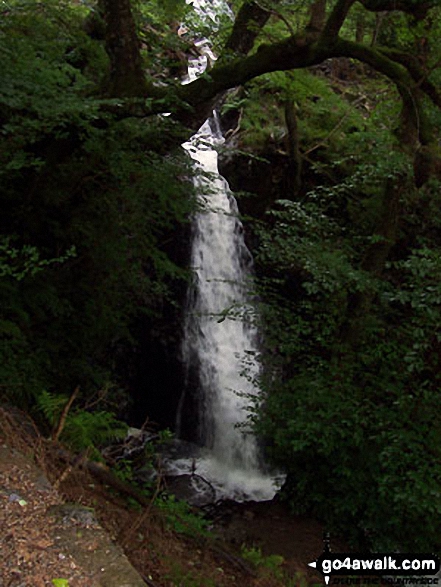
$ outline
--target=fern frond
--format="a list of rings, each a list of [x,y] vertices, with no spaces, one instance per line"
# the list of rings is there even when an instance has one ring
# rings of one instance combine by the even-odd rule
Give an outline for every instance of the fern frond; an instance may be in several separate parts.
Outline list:
[[[56,395],[44,389],[37,397],[37,406],[51,426],[54,426],[60,415],[64,406],[68,400],[67,396],[60,394]]]
[[[124,438],[127,432],[127,425],[117,419],[110,413],[105,411],[93,412],[87,412],[83,410],[79,410],[69,415],[63,432],[61,438],[75,450],[84,450],[88,448],[96,448],[116,439]]]

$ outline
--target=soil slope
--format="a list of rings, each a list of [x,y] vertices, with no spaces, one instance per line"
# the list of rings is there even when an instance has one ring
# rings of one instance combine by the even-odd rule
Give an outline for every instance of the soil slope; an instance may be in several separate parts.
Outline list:
[[[43,439],[28,422],[24,427],[8,412],[0,407],[0,522],[2,526],[0,564],[2,571],[0,587],[139,587],[146,585],[153,587],[304,587],[312,583],[322,584],[322,579],[306,566],[322,552],[323,527],[314,520],[290,516],[281,503],[228,504],[215,523],[213,536],[204,538],[179,534],[155,507],[130,507],[126,499],[99,483],[81,468],[68,466],[57,458],[57,448]],[[262,554],[260,565],[252,565],[240,556],[242,547],[258,549]],[[275,571],[265,564],[265,557],[273,554],[281,555],[283,559]]]

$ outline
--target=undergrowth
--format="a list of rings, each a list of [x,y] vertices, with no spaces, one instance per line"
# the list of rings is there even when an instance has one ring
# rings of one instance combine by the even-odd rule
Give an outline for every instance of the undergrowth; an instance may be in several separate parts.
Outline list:
[[[319,587],[320,584],[312,583],[304,573],[299,571],[292,576],[287,571],[285,567],[285,560],[283,556],[275,554],[267,555],[263,554],[261,548],[254,546],[248,547],[243,545],[241,551],[242,558],[252,565],[258,574],[259,578],[258,585],[262,585],[262,587]]]

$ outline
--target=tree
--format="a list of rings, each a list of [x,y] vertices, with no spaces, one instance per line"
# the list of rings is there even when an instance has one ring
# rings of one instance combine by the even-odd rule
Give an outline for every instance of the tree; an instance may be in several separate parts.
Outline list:
[[[265,277],[261,295],[266,336],[261,387],[267,392],[263,415],[257,415],[259,429],[267,440],[272,458],[288,475],[284,494],[297,511],[316,514],[366,548],[432,550],[440,548],[436,524],[427,523],[441,512],[440,481],[439,424],[427,416],[440,410],[439,334],[434,323],[440,319],[437,305],[440,293],[438,276],[439,240],[433,233],[441,218],[437,212],[421,223],[422,205],[432,208],[438,184],[429,180],[439,176],[438,134],[439,130],[438,59],[437,50],[420,55],[421,38],[426,38],[428,17],[434,39],[439,6],[360,2],[357,8],[368,16],[381,10],[383,23],[371,21],[376,42],[372,45],[349,41],[357,32],[348,17],[353,3],[337,2],[322,16],[323,3],[312,3],[312,13],[303,14],[303,29],[280,41],[271,29],[270,42],[248,52],[224,53],[206,78],[193,83],[201,97],[205,88],[223,89],[269,72],[307,67],[327,59],[343,57],[360,61],[393,82],[401,102],[401,113],[395,134],[397,141],[367,138],[373,127],[365,125],[366,139],[360,131],[355,133],[361,145],[351,163],[351,148],[338,150],[341,161],[334,169],[346,178],[334,179],[331,186],[315,187],[299,201],[287,201],[286,194],[268,216],[257,237],[257,268]],[[265,37],[265,29],[253,26],[248,36],[237,33],[238,18],[233,28],[234,38],[252,37],[253,44]],[[285,28],[288,13],[273,4],[267,12]],[[291,111],[287,120],[289,140],[296,134]],[[409,179],[408,166],[414,160],[414,187]],[[292,140],[286,148],[291,159],[297,148]],[[288,97],[296,99],[295,83],[288,86]],[[265,99],[264,91],[253,95],[254,100]],[[191,103],[191,87],[182,91]],[[370,217],[362,207],[370,207]],[[386,127],[384,119],[377,122]]]
[[[441,96],[431,79],[414,54],[391,47],[373,47],[345,38],[344,27],[356,0],[337,0],[326,11],[323,2],[312,4],[310,20],[297,33],[290,29],[290,34],[279,40],[260,44],[254,49],[269,19],[278,15],[278,4],[262,4],[251,1],[243,2],[239,8],[232,30],[216,63],[207,74],[187,85],[180,86],[173,82],[162,88],[146,82],[140,70],[141,54],[129,0],[121,0],[113,3],[101,3],[106,24],[106,45],[111,61],[111,86],[116,88],[125,75],[130,77],[120,94],[128,93],[139,98],[135,108],[133,100],[126,100],[119,107],[120,116],[136,114],[140,116],[149,116],[167,109],[178,119],[186,122],[194,131],[210,110],[217,97],[227,90],[244,84],[252,79],[270,72],[299,69],[319,64],[327,59],[341,57],[352,58],[368,65],[391,80],[396,86],[402,98],[406,131],[414,137],[414,148],[423,147],[428,150],[425,160],[434,156],[434,139],[423,106],[425,95],[439,108],[441,104]],[[364,11],[378,13],[401,12],[418,23],[437,10],[438,4],[436,0],[409,2],[405,0],[400,2],[364,0],[360,2]]]
[[[165,314],[178,315],[177,293],[185,287],[186,272],[175,239],[183,239],[193,205],[189,168],[184,154],[169,145],[178,143],[176,125],[165,120],[160,130],[152,116],[141,124],[137,119],[119,118],[108,110],[118,109],[120,89],[139,81],[137,73],[126,72],[123,85],[109,82],[122,67],[118,51],[103,41],[103,30],[81,3],[38,2],[30,1],[5,4],[0,25],[1,78],[0,101],[0,185],[2,212],[0,223],[0,393],[16,403],[30,409],[42,391],[67,394],[80,385],[82,407],[89,405],[92,395],[111,389],[105,399],[128,408],[130,383],[141,346],[139,331],[155,331],[157,339],[171,339],[176,335],[170,325],[169,337],[157,322]],[[131,12],[121,14],[131,23]]]
[[[120,98],[117,104],[102,104],[102,110],[111,112],[121,119],[133,117],[148,118],[168,111],[174,119],[185,123],[192,133],[210,113],[214,103],[226,90],[245,84],[255,78],[271,72],[307,68],[321,63],[328,59],[343,57],[360,61],[386,77],[398,88],[403,104],[403,117],[402,134],[415,155],[416,181],[420,184],[425,181],[427,173],[438,173],[440,167],[432,129],[427,120],[425,99],[429,99],[437,108],[441,108],[441,96],[433,80],[437,70],[437,62],[430,71],[421,62],[415,52],[391,46],[370,46],[365,43],[349,40],[345,29],[349,21],[349,14],[356,3],[358,13],[393,14],[400,13],[415,23],[423,22],[429,14],[431,19],[438,19],[438,0],[399,1],[385,0],[337,0],[331,3],[315,2],[303,19],[303,25],[295,31],[283,13],[284,6],[282,2],[261,3],[248,0],[240,4],[231,30],[215,65],[203,76],[189,84],[181,85],[175,77],[157,85],[155,78],[159,72],[143,67],[143,61],[149,54],[147,43],[143,43],[130,0],[99,0],[97,8],[104,22],[105,47],[109,58],[109,73],[107,81],[100,91],[101,95]],[[280,19],[287,24],[290,34],[281,34],[270,42],[259,42],[264,37],[265,25],[272,19]],[[89,18],[97,22],[96,9]],[[88,28],[94,34],[97,26]]]
[[[0,384],[11,396],[38,395],[81,388],[81,408],[87,409],[90,394],[121,384],[147,330],[154,363],[160,340],[175,345],[179,329],[164,325],[171,315],[176,323],[185,282],[185,231],[194,204],[188,178],[192,174],[178,145],[196,130],[228,89],[262,83],[268,100],[276,97],[287,133],[287,154],[292,167],[288,195],[280,194],[256,238],[257,267],[264,280],[262,313],[266,337],[261,387],[267,393],[258,424],[276,464],[288,473],[285,491],[292,505],[324,518],[370,546],[434,548],[438,546],[437,516],[441,513],[439,427],[432,415],[440,410],[439,387],[439,236],[441,223],[436,198],[440,165],[437,141],[440,124],[439,7],[435,0],[319,0],[303,4],[264,0],[236,2],[234,23],[223,22],[217,34],[219,59],[202,77],[182,86],[182,64],[198,47],[177,32],[184,1],[101,0],[96,3],[13,0],[3,7],[0,41],[2,78],[0,97],[0,188],[2,203],[0,254],[0,319]],[[377,83],[386,80],[402,109],[393,135],[384,114],[371,121],[351,112],[355,130],[348,123],[344,146],[332,143],[341,161],[328,157],[322,185],[301,186],[302,172],[309,162],[298,138],[306,118],[320,113],[320,148],[334,131],[326,125],[338,98],[316,75],[313,90],[297,109],[299,87],[288,73],[313,77],[306,69],[339,58],[361,62]],[[273,114],[267,110],[259,121],[261,134]],[[412,530],[426,527],[413,542]],[[409,179],[410,161],[414,168],[414,185]],[[399,542],[403,531],[410,539]]]
[[[298,196],[279,188],[278,199],[258,225],[255,252],[258,275],[262,275],[263,324],[266,332],[261,385],[266,392],[263,412],[256,416],[272,458],[288,475],[284,490],[285,497],[298,513],[310,512],[353,538],[359,547],[380,549],[435,550],[439,548],[436,526],[426,522],[440,512],[440,453],[435,447],[441,428],[436,420],[428,421],[428,414],[440,410],[439,332],[434,323],[440,291],[436,265],[439,261],[439,213],[435,211],[439,184],[429,172],[416,190],[409,166],[421,137],[417,132],[420,122],[400,89],[396,94],[402,98],[401,115],[394,113],[388,100],[388,111],[340,126],[339,139],[315,141],[322,149],[315,159],[315,173],[309,168],[308,184]],[[266,105],[260,109],[272,117],[272,144],[289,155],[289,127],[283,143],[274,130],[277,109],[283,112],[284,101],[275,93],[283,89],[298,100],[302,160],[308,164],[307,134],[318,118],[313,107],[335,121],[335,103],[322,91],[315,76],[313,93],[303,96],[300,71],[291,80],[274,74],[258,84],[250,99]],[[414,50],[418,45],[405,16],[401,22],[397,14],[390,47],[398,53]],[[364,70],[355,73],[352,85],[330,81],[339,94],[349,93],[351,104],[366,91],[369,83]],[[439,134],[439,113],[423,98],[425,113],[431,121],[434,140]],[[376,111],[373,93],[383,87],[374,76],[369,111]],[[252,155],[267,157],[261,140]],[[430,220],[422,208],[430,206]],[[243,126],[251,124],[245,113]],[[326,173],[319,176],[320,163]],[[383,39],[389,34],[385,25]]]

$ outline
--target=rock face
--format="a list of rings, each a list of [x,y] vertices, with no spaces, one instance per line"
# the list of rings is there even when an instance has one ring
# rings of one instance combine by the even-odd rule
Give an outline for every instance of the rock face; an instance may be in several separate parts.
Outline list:
[[[274,143],[269,142],[264,150],[248,155],[242,148],[238,153],[234,151],[232,156],[228,152],[220,158],[219,165],[220,172],[227,180],[232,191],[239,194],[244,192],[249,194],[249,197],[240,197],[238,202],[241,214],[257,218],[262,218],[265,212],[271,207],[275,200],[282,197],[291,198],[287,192],[288,186],[287,174],[288,162],[287,154],[283,152],[281,146]]]
[[[182,335],[183,312],[188,284],[186,280],[181,278],[170,279],[166,284],[170,291],[170,299],[165,294],[161,307],[152,308],[146,307],[145,315],[139,315],[131,333],[136,342],[135,348],[121,358],[130,366],[126,371],[121,371],[122,380],[129,383],[133,405],[128,419],[131,425],[139,428],[145,423],[147,416],[149,421],[157,423],[160,428],[174,429],[178,404],[182,393],[184,372],[180,350]],[[164,251],[173,264],[185,271],[189,267],[191,236],[190,223],[170,231],[169,242]]]
[[[70,587],[145,587],[145,583],[122,552],[111,540],[109,536],[97,522],[91,509],[64,503],[60,495],[30,458],[0,443],[0,525],[2,529],[0,543],[2,578],[8,586],[32,585],[38,587],[51,584],[54,579],[64,579]]]

